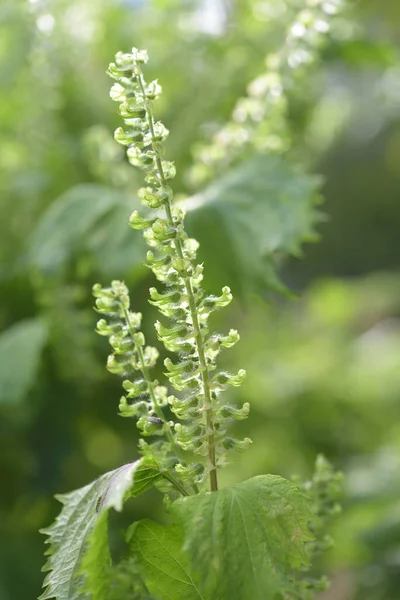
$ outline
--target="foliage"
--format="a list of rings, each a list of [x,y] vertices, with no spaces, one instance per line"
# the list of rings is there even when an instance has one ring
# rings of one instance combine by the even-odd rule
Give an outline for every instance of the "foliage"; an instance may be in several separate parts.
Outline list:
[[[0,86],[1,166],[0,323],[4,337],[18,332],[14,327],[40,321],[47,333],[33,342],[21,326],[18,350],[2,352],[1,389],[21,390],[17,402],[0,402],[0,597],[5,600],[38,596],[43,538],[35,532],[55,516],[54,490],[76,489],[104,472],[135,459],[135,433],[127,419],[118,419],[112,399],[118,397],[120,383],[103,371],[104,341],[94,334],[90,290],[94,280],[122,279],[130,289],[136,310],[144,312],[142,327],[149,344],[155,346],[154,309],[145,305],[152,274],[142,265],[143,243],[124,226],[131,209],[138,206],[133,193],[140,180],[109,133],[117,122],[108,100],[104,67],[119,46],[148,45],[153,59],[146,69],[150,78],[161,76],[165,92],[156,111],[173,132],[166,147],[178,170],[173,184],[177,203],[203,191],[192,167],[210,170],[213,181],[225,175],[225,166],[208,163],[215,133],[235,121],[237,99],[253,100],[248,84],[266,73],[265,56],[283,54],[287,35],[306,3],[301,0],[215,2],[214,19],[201,0],[160,0],[156,2],[103,0],[32,2],[4,0],[0,18]],[[398,280],[390,273],[366,277],[371,271],[397,269],[399,260],[399,137],[397,33],[400,14],[397,0],[375,3],[363,0],[328,18],[330,30],[316,49],[316,62],[294,70],[284,66],[284,140],[289,146],[273,149],[289,179],[293,163],[324,174],[325,211],[331,218],[318,227],[324,243],[306,248],[307,261],[282,261],[279,252],[253,263],[262,283],[231,267],[227,236],[210,236],[212,222],[195,209],[186,215],[187,232],[200,241],[199,261],[206,264],[204,285],[211,292],[228,283],[235,297],[229,308],[211,316],[212,329],[238,328],[243,341],[221,357],[221,365],[229,370],[247,365],[246,386],[229,390],[224,395],[240,405],[250,400],[252,411],[240,429],[255,442],[218,476],[224,489],[250,476],[265,472],[309,475],[316,452],[322,451],[346,472],[346,508],[333,533],[337,546],[313,561],[316,568],[306,577],[333,572],[333,597],[346,592],[350,599],[396,600],[398,595],[398,393]],[[162,506],[156,492],[148,491],[111,518],[110,545],[120,552],[123,541],[117,531],[142,518],[160,519]],[[301,301],[264,303],[254,292],[265,293],[265,269],[271,258],[285,284],[301,293]],[[130,558],[113,566],[111,598],[150,596],[141,585],[133,585],[131,573],[138,571]],[[62,217],[40,237],[36,233],[58,197],[75,206],[75,222]],[[106,194],[112,197],[109,210],[94,220],[80,238],[74,236],[86,214]],[[252,163],[257,150],[250,143],[235,150],[235,169]],[[271,215],[266,194],[260,189],[250,208],[259,220]],[[163,350],[153,375],[162,381]],[[47,235],[53,245],[46,255],[35,250],[46,247]],[[259,228],[260,249],[270,244]],[[25,346],[32,349],[33,362],[25,358]],[[213,221],[218,214],[205,205],[206,212]],[[315,283],[314,279],[333,275],[337,278]],[[64,260],[53,264],[58,257],[58,239]],[[265,154],[263,165],[275,163]]]
[[[30,389],[38,368],[41,352],[46,341],[47,333],[46,323],[39,319],[32,319],[23,321],[11,327],[0,335],[0,378],[1,382],[0,395],[0,403],[19,403]],[[22,377],[20,366],[23,363]]]
[[[184,547],[190,555],[193,569],[199,571],[203,587],[210,590],[213,597],[239,599],[248,594],[259,600],[263,598],[272,600],[295,589],[290,577],[291,568],[298,568],[307,562],[303,543],[313,538],[308,531],[308,521],[313,518],[307,498],[300,493],[297,487],[281,477],[270,475],[256,477],[232,487],[198,497],[182,498],[173,505],[173,514],[185,531]]]
[[[178,526],[164,526],[149,520],[142,520],[135,523],[128,529],[126,538],[130,549],[130,553],[139,567],[148,589],[158,597],[166,597],[175,600],[181,599],[190,600],[205,600],[212,597],[200,591],[199,577],[191,571],[188,558],[182,550],[183,538],[182,528]]]
[[[184,588],[173,592],[174,597],[200,597],[198,589],[204,590],[206,596],[238,599],[248,595],[273,600],[296,591],[292,572],[308,562],[304,546],[311,538],[307,524],[313,517],[308,501],[293,483],[276,476],[259,476],[228,489],[218,490],[217,470],[225,464],[228,451],[249,448],[251,439],[239,440],[227,431],[233,421],[246,419],[250,410],[247,402],[239,407],[223,399],[222,393],[230,386],[240,387],[246,372],[241,368],[236,375],[218,369],[217,358],[222,349],[234,346],[240,340],[237,331],[232,329],[227,335],[211,332],[208,321],[211,313],[230,304],[232,295],[229,287],[223,286],[221,296],[207,295],[202,285],[204,265],[196,263],[198,242],[186,234],[184,223],[184,209],[172,203],[173,195],[169,182],[175,175],[174,164],[164,159],[164,144],[169,132],[153,115],[153,102],[162,93],[158,80],[146,83],[141,67],[148,59],[146,51],[133,48],[131,54],[117,53],[107,72],[115,81],[109,95],[117,102],[126,127],[115,130],[115,139],[127,148],[128,162],[144,170],[146,185],[137,193],[144,206],[152,211],[143,217],[134,209],[129,221],[132,228],[142,230],[149,248],[146,264],[164,286],[162,292],[150,287],[150,301],[168,321],[167,326],[156,320],[155,327],[159,339],[178,362],[165,358],[166,376],[178,395],[171,395],[151,374],[158,357],[158,351],[146,343],[141,327],[141,314],[131,310],[129,292],[124,283],[114,279],[108,288],[94,284],[95,309],[104,317],[97,322],[97,333],[108,337],[113,350],[107,361],[107,370],[124,378],[122,385],[127,394],[120,401],[120,415],[136,418],[141,437],[139,448],[145,459],[102,476],[92,484],[60,498],[65,506],[52,528],[44,530],[50,537],[50,558],[44,569],[50,571],[45,580],[46,591],[40,598],[77,598],[86,594],[102,600],[111,586],[106,520],[102,513],[112,505],[119,511],[126,494],[137,495],[135,476],[138,472],[140,492],[148,487],[148,463],[155,471],[171,513],[178,525],[172,533],[164,531],[155,550],[159,567],[149,569],[136,534],[141,526],[132,527],[128,537],[139,567],[139,574],[147,588],[165,598],[170,597],[176,574],[175,560],[187,552],[190,561],[184,569]],[[164,537],[173,550],[172,573],[164,562],[161,569],[167,576],[160,579],[161,564],[157,546],[162,545],[161,560],[165,554]],[[234,187],[239,200],[243,192],[240,173]],[[166,420],[165,407],[170,410],[175,420]],[[209,492],[204,493],[204,484],[208,480]],[[218,197],[218,188],[208,193]],[[281,232],[283,240],[292,232]],[[287,193],[284,189],[279,191],[284,199]],[[309,583],[308,590],[318,588]]]
[[[159,476],[159,470],[154,460],[142,459],[134,463],[125,465],[100,477],[92,483],[71,493],[58,496],[57,499],[65,506],[52,526],[41,531],[49,536],[50,548],[48,552],[49,558],[44,568],[45,571],[50,571],[44,582],[46,589],[40,598],[56,598],[72,600],[82,596],[82,589],[85,585],[82,569],[88,572],[88,586],[93,598],[104,598],[107,581],[103,579],[110,561],[108,546],[105,541],[107,534],[107,512],[111,507],[120,512],[127,495],[135,496],[148,489]],[[85,557],[82,566],[80,560]]]

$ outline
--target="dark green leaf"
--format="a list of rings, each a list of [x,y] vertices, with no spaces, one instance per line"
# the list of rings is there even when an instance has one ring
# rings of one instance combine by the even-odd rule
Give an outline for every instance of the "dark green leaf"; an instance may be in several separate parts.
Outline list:
[[[129,216],[133,209],[138,208],[138,199],[121,191],[116,191],[100,185],[90,184],[82,184],[72,188],[51,204],[40,220],[29,241],[28,248],[28,261],[42,270],[52,272],[58,269],[79,251],[84,250],[91,253],[98,269],[106,275],[111,273],[115,276],[134,268],[141,270],[145,253],[142,237],[133,235],[128,225]]]
[[[143,578],[149,591],[162,600],[205,600],[212,597],[199,590],[198,578],[190,573],[189,558],[182,552],[183,540],[183,531],[181,527],[174,526],[170,527],[160,525],[148,520],[144,520],[132,525],[127,534],[127,541],[130,546],[130,550],[134,557],[136,562],[140,567]]]
[[[294,484],[278,476],[266,475],[256,477],[232,487],[215,492],[180,499],[172,504],[171,510],[176,521],[185,531],[184,549],[188,551],[193,571],[199,572],[203,587],[212,597],[233,600],[275,600],[277,594],[284,594],[292,589],[291,570],[308,563],[303,544],[312,538],[306,524],[314,517],[309,508],[309,501]]]
[[[27,319],[17,323],[9,328],[0,335],[0,403],[16,403],[23,399],[31,386],[36,376],[42,351],[47,339],[47,325],[42,319]]]
[[[272,289],[282,291],[284,287],[279,281],[276,266],[278,261],[289,255],[300,255],[302,242],[315,240],[314,226],[320,218],[316,206],[318,199],[317,192],[321,178],[296,172],[277,156],[262,156],[251,160],[214,183],[201,193],[183,202],[183,206],[189,211],[186,220],[189,233],[201,241],[200,257],[207,265],[205,275],[214,283],[231,285],[236,293],[244,293],[248,291]]]

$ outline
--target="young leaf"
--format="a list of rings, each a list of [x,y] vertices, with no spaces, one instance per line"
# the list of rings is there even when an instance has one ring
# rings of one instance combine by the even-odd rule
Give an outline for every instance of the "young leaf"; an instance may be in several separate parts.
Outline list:
[[[86,562],[86,569],[91,567],[98,551],[104,562],[107,558],[104,549],[99,551],[97,544],[104,545],[104,537],[106,533],[106,520],[100,519],[111,507],[121,512],[124,500],[128,497],[138,495],[152,486],[161,475],[156,461],[150,457],[145,457],[135,462],[106,473],[90,484],[84,487],[67,494],[56,496],[63,505],[63,509],[52,526],[41,531],[49,536],[50,547],[46,554],[50,556],[43,570],[49,572],[44,581],[45,590],[40,599],[44,600],[54,598],[58,600],[73,600],[89,596],[81,593],[86,584],[85,576],[82,572],[82,559],[90,547],[89,557]],[[99,527],[89,545],[89,537],[99,522]],[[88,577],[89,581],[93,581],[95,574]],[[102,598],[94,595],[92,599]]]
[[[309,508],[309,501],[294,484],[278,476],[265,475],[256,477],[227,489],[216,492],[179,499],[171,505],[171,511],[177,523],[182,526],[185,532],[184,550],[188,551],[193,571],[199,572],[204,589],[214,598],[237,600],[248,598],[255,600],[274,600],[278,594],[284,594],[292,589],[291,569],[308,563],[303,544],[312,538],[306,524],[314,517]]]
[[[283,287],[279,282],[276,260],[289,255],[300,255],[302,243],[316,239],[314,228],[321,218],[316,208],[320,178],[297,172],[277,156],[265,155],[247,161],[241,166],[231,171],[199,193],[183,202],[182,206],[188,211],[185,221],[189,234],[200,240],[200,257],[207,265],[207,270],[217,288],[223,282],[242,294],[250,290],[263,291],[270,288],[281,292]],[[205,230],[207,243],[201,244]]]
[[[130,546],[130,551],[133,555],[138,565],[149,592],[162,600],[202,600],[211,599],[210,595],[200,591],[198,578],[190,572],[189,558],[182,552],[183,538],[183,528],[176,526],[163,526],[149,520],[143,520],[132,525],[127,534],[127,541]]]

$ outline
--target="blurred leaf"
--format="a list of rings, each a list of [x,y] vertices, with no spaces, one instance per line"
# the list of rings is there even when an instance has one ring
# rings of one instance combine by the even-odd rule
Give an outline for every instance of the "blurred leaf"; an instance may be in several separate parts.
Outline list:
[[[397,54],[397,49],[392,43],[377,42],[364,38],[362,39],[352,39],[332,44],[327,53],[329,58],[341,59],[354,66],[369,66],[388,67],[396,65],[398,61]]]
[[[287,255],[300,255],[302,242],[315,240],[314,226],[320,218],[315,206],[318,200],[317,191],[321,178],[295,172],[277,156],[260,156],[247,162],[211,185],[202,192],[181,203],[189,211],[186,220],[189,233],[201,241],[200,258],[206,262],[206,276],[214,283],[232,285],[236,294],[244,294],[249,291],[285,290],[277,275],[277,262]]]
[[[199,583],[190,571],[188,556],[182,553],[183,537],[183,530],[176,526],[163,526],[149,520],[144,520],[132,525],[127,533],[127,541],[130,545],[130,550],[133,554],[136,562],[140,567],[143,578],[150,593],[154,594],[162,600],[204,600],[211,597],[200,592],[198,588]]]
[[[90,590],[93,594],[100,593],[96,582],[98,565],[96,559],[101,556],[101,567],[105,565],[109,558],[104,537],[107,533],[106,520],[100,516],[111,508],[120,512],[127,497],[139,495],[151,487],[160,476],[157,463],[150,457],[145,457],[103,475],[89,485],[69,493],[55,496],[63,505],[63,509],[52,526],[40,531],[49,536],[47,543],[52,544],[46,554],[50,557],[42,570],[49,572],[44,581],[45,591],[40,598],[44,600],[54,598],[58,600],[74,600],[85,597],[81,592],[84,586],[93,584],[95,588]],[[105,597],[93,595],[94,600],[100,600]],[[86,561],[81,561],[86,554]]]
[[[42,351],[47,339],[48,330],[46,323],[42,320],[37,318],[23,320],[10,327],[0,335],[0,403],[16,403],[21,401],[28,392],[36,377]]]
[[[93,184],[82,184],[72,188],[51,204],[40,220],[29,241],[28,248],[29,262],[44,271],[55,272],[81,250],[88,251],[93,255],[97,268],[106,275],[111,273],[116,276],[133,268],[141,269],[144,258],[144,243],[141,237],[133,235],[128,225],[130,212],[138,206],[138,200],[124,192]]]
[[[309,501],[296,486],[279,476],[265,475],[256,477],[232,487],[201,495],[182,498],[172,504],[171,509],[176,522],[183,527],[185,535],[184,550],[188,550],[193,570],[199,572],[203,588],[211,592],[213,598],[228,598],[234,600],[249,598],[256,600],[274,600],[278,594],[283,594],[292,588],[291,569],[308,563],[303,544],[312,538],[307,527],[308,521],[314,517],[309,508]]]

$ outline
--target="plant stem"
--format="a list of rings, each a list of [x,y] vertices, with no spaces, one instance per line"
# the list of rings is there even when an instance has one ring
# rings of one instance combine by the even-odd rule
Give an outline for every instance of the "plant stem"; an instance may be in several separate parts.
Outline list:
[[[190,314],[194,331],[197,351],[199,359],[204,395],[203,410],[206,416],[207,443],[210,468],[209,472],[210,490],[215,492],[218,488],[216,466],[215,431],[213,417],[211,393],[209,375],[204,348],[204,344],[199,322],[191,278],[187,276],[183,278],[188,300]],[[160,156],[156,149],[153,116],[149,103],[146,97],[142,74],[139,65],[137,65],[139,73],[139,82],[146,107],[147,116],[152,140],[152,146],[155,156],[157,168],[162,185],[166,185],[167,183],[163,170]],[[165,207],[167,218],[171,226],[175,227],[172,212],[172,205],[170,199]],[[177,254],[180,259],[184,259],[181,241],[178,237],[174,241]]]
[[[188,496],[189,494],[188,493],[179,481],[173,477],[169,471],[164,471],[160,474],[165,478],[184,496]]]

